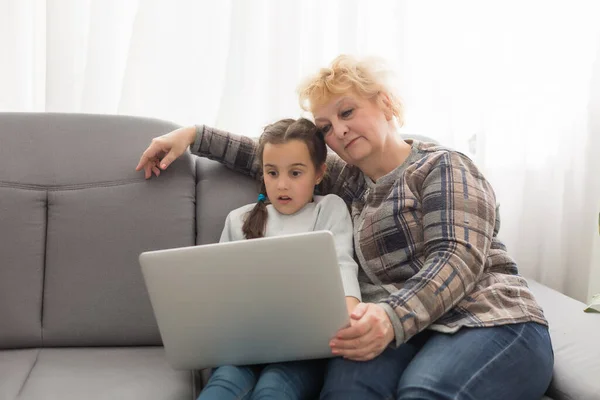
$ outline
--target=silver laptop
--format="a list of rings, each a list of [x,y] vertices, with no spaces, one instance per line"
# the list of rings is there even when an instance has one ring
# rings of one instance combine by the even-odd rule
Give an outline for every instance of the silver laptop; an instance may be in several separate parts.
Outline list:
[[[331,357],[329,342],[336,332],[349,323],[342,283],[332,234],[326,230],[307,233],[190,247],[145,252],[138,256],[169,363],[176,369],[196,369],[226,365],[243,365]]]

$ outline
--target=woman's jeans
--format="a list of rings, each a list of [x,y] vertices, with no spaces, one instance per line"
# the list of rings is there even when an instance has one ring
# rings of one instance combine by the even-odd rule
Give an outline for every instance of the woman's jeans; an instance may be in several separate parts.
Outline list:
[[[265,366],[247,366],[243,367],[227,366],[219,367],[214,371],[208,383],[199,396],[197,400],[278,399],[286,400],[299,399],[313,399],[317,398],[322,387],[325,367],[327,364],[325,360],[310,360],[293,362],[269,364]]]
[[[463,328],[452,335],[425,330],[396,349],[389,348],[373,360],[365,362],[357,362],[339,358],[331,359],[327,367],[321,398],[327,400],[414,399],[525,400],[533,399],[539,400],[545,392],[552,378],[554,356],[547,327],[532,322],[487,328]]]

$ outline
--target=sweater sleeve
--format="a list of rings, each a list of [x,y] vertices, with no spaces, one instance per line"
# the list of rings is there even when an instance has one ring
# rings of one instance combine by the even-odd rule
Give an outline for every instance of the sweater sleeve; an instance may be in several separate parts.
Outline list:
[[[257,141],[245,136],[237,135],[224,131],[202,125],[196,125],[196,138],[194,142],[190,147],[190,151],[196,155],[217,161],[231,169],[256,179],[260,179],[260,169],[256,159],[258,145]]]
[[[333,234],[342,281],[346,297],[347,295],[361,300],[360,288],[357,277],[358,271],[358,266],[353,257],[353,228],[351,218],[346,205],[342,199],[334,195],[328,195],[321,200],[319,213],[315,230],[328,230]]]
[[[326,162],[327,166],[325,177],[322,184],[317,187],[317,193],[322,195],[333,194],[339,196],[349,207],[365,185],[365,181],[364,176],[360,170],[356,167],[348,164],[344,161],[335,153],[330,151],[327,156]]]
[[[454,151],[442,154],[423,179],[421,188],[424,255],[424,264],[419,272],[407,280],[402,288],[380,302],[393,322],[397,346],[426,328],[451,309],[471,291],[482,274],[494,232],[495,218],[495,196],[491,187],[472,162],[467,158]]]

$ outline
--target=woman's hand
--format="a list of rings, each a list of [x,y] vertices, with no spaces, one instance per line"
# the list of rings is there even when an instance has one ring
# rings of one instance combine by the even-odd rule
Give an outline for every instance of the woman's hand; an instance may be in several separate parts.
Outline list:
[[[341,356],[348,359],[358,361],[367,361],[374,358],[383,352],[388,345],[395,337],[393,327],[384,309],[379,305],[372,303],[360,303],[355,308],[351,315],[351,326],[347,328],[341,329],[331,341],[330,346],[334,355]]]
[[[136,172],[144,169],[145,173],[145,178],[149,179],[153,173],[158,177],[161,170],[165,170],[169,165],[185,152],[186,148],[194,142],[196,133],[194,127],[186,127],[177,129],[166,134],[153,139],[149,147],[144,151],[136,168]]]

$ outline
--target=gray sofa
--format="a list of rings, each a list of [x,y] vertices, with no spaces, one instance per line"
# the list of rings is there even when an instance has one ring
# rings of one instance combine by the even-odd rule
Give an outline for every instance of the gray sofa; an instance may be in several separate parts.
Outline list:
[[[133,117],[68,114],[0,113],[0,400],[26,399],[193,399],[201,388],[202,374],[174,370],[166,363],[160,337],[137,261],[138,253],[147,250],[217,242],[227,211],[255,200],[256,184],[216,163],[187,154],[176,162],[159,179],[143,180],[143,174],[133,171],[141,152],[153,137],[173,129],[176,125],[163,121]],[[600,315],[584,314],[582,304],[531,280],[531,284],[550,321],[556,360],[554,379],[547,396],[554,399],[600,399]]]

